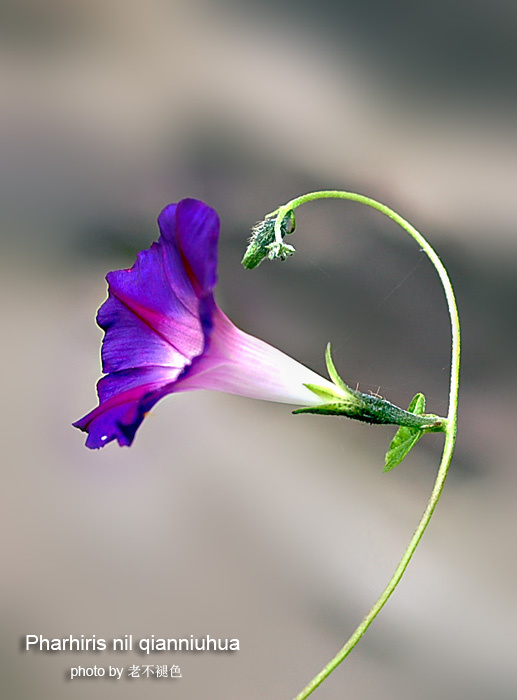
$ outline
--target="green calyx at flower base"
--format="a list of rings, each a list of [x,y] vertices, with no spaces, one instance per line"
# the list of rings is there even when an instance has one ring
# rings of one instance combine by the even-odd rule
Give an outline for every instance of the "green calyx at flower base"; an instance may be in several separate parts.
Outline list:
[[[371,424],[394,424],[400,427],[391,444],[385,459],[385,471],[390,471],[402,461],[424,433],[431,432],[444,432],[447,424],[446,419],[432,414],[425,414],[425,397],[420,393],[415,396],[407,410],[402,409],[378,395],[366,394],[350,387],[339,376],[333,362],[331,352],[330,342],[326,349],[325,357],[327,369],[330,378],[336,388],[334,392],[326,387],[306,383],[307,388],[317,395],[324,403],[315,406],[299,408],[293,411],[294,414],[307,413],[325,415],[343,416]]]

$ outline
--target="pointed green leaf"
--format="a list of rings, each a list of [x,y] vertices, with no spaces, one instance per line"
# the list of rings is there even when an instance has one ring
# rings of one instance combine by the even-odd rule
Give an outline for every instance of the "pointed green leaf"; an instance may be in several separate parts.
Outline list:
[[[401,463],[418,441],[424,432],[418,428],[400,427],[392,440],[390,447],[386,455],[385,462],[384,472],[388,472]],[[422,416],[425,411],[425,398],[423,394],[419,393],[415,395],[407,410]]]
[[[407,411],[420,415],[423,415],[425,412],[426,403],[425,396],[421,393],[417,393],[412,400],[409,405]]]
[[[422,430],[415,428],[400,427],[395,435],[388,451],[386,455],[385,464],[383,471],[388,472],[401,463],[418,441],[422,435]]]

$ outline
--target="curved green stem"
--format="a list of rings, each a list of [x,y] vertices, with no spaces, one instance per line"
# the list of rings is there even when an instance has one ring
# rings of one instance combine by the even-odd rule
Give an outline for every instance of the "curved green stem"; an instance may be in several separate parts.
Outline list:
[[[444,447],[441,462],[432,492],[420,521],[391,579],[379,598],[345,644],[334,657],[306,686],[294,700],[305,700],[351,652],[390,597],[400,581],[429,523],[442,492],[454,449],[457,427],[457,418],[460,360],[460,327],[457,306],[452,286],[447,272],[436,252],[419,232],[401,216],[385,205],[377,201],[359,194],[343,191],[329,190],[316,192],[297,197],[278,209],[275,227],[275,237],[277,242],[282,242],[280,226],[285,217],[302,204],[319,199],[335,198],[356,201],[379,211],[400,225],[419,245],[426,254],[437,271],[444,290],[450,316],[452,341],[449,399]]]

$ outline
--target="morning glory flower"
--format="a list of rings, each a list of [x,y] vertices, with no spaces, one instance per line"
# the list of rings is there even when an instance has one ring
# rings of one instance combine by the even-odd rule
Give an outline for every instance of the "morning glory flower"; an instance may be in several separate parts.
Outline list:
[[[217,306],[213,293],[217,278],[217,245],[219,233],[219,218],[214,210],[199,200],[185,199],[165,208],[157,219],[161,236],[149,249],[139,253],[133,268],[107,273],[108,297],[97,313],[97,323],[105,332],[101,351],[103,375],[97,385],[99,405],[73,425],[88,434],[86,445],[91,448],[99,448],[116,439],[120,445],[131,445],[137,430],[147,413],[160,399],[169,394],[197,389],[215,390],[248,397],[309,407],[323,404],[322,396],[336,396],[336,386],[272,346],[237,328]],[[320,388],[317,393],[305,385]]]

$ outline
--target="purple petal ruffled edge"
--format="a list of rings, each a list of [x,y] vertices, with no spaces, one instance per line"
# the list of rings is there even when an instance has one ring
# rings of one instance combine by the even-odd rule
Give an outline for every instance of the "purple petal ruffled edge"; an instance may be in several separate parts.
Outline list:
[[[107,274],[110,295],[98,311],[97,321],[105,331],[102,351],[103,371],[108,372],[97,384],[99,406],[72,425],[88,433],[86,445],[91,448],[100,448],[116,438],[120,445],[130,445],[147,412],[164,396],[174,391],[176,382],[189,374],[196,359],[203,354],[208,345],[213,326],[214,301],[213,290],[217,280],[217,246],[219,231],[219,220],[216,212],[199,200],[186,199],[164,208],[158,219],[161,237],[150,249],[139,253],[133,268]]]

